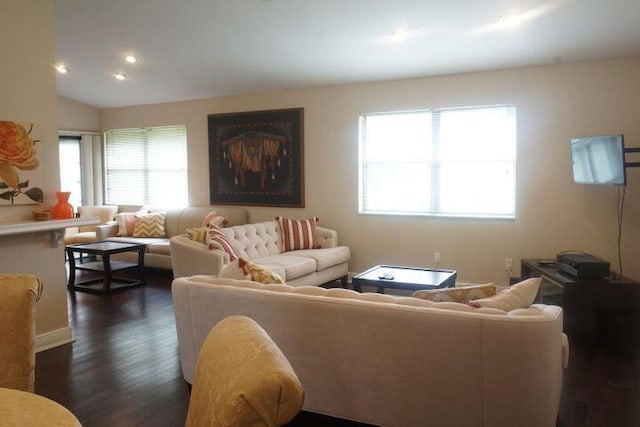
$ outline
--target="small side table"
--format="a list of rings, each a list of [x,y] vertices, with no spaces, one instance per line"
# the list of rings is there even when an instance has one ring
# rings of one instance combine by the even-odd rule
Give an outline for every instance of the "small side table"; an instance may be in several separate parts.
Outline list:
[[[75,416],[68,410],[56,402],[45,397],[36,394],[18,390],[5,388],[0,388],[0,423],[3,427],[46,426],[75,427],[81,427],[81,424]]]
[[[86,291],[95,293],[100,292],[89,284],[102,282],[102,293],[108,293],[112,288],[117,289],[126,288],[145,284],[144,269],[144,256],[146,248],[145,244],[111,241],[96,242],[70,245],[66,246],[67,258],[69,262],[69,269],[68,288],[72,290]],[[110,260],[111,255],[130,251],[138,251],[137,263]],[[79,282],[75,280],[77,270],[94,271],[102,272],[102,277]],[[101,261],[80,263],[76,263],[74,253],[94,255],[101,257]],[[113,272],[126,270],[135,269],[138,273],[138,280],[113,276]],[[113,279],[117,280],[118,284],[112,283]]]

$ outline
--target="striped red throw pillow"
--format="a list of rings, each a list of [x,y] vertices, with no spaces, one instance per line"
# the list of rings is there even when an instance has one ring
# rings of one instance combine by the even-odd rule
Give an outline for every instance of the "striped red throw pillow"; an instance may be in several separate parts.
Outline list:
[[[227,253],[230,257],[230,261],[234,261],[240,258],[240,254],[238,252],[229,240],[219,229],[216,225],[210,224],[207,231],[206,239],[209,250],[213,250],[218,249],[222,250]]]
[[[316,224],[320,220],[316,217],[313,217],[302,220],[294,220],[278,216],[276,218],[279,222],[283,243],[283,251],[287,251],[305,249],[314,249],[319,247],[317,236]]]

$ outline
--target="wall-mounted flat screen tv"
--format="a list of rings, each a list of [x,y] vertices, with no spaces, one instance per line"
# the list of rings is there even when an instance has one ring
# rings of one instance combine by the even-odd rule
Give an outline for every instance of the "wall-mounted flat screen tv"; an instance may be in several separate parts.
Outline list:
[[[573,178],[575,183],[588,184],[617,185],[623,186],[626,185],[626,178],[624,148],[624,140],[623,135],[608,135],[604,136],[600,136],[573,138],[571,141],[571,149],[573,168]]]

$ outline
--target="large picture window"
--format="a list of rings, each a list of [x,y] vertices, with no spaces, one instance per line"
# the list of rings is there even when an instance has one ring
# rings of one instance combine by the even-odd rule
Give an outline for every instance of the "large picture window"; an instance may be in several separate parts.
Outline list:
[[[178,207],[188,205],[186,126],[163,127],[138,129],[122,129],[106,131],[105,137],[105,165],[106,195],[105,200],[107,204],[129,204],[140,205],[144,204],[167,207]]]
[[[488,107],[362,114],[360,122],[360,176],[359,213],[382,214],[403,214],[464,217],[514,218],[516,201],[516,111],[515,106],[492,106]]]

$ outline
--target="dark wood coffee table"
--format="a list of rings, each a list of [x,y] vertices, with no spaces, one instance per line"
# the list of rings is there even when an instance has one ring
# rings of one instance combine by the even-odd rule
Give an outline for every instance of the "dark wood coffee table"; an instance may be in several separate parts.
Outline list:
[[[433,269],[412,267],[384,265],[379,265],[352,277],[353,289],[361,293],[362,286],[371,286],[376,287],[378,293],[384,293],[384,288],[391,288],[416,291],[419,290],[451,287],[455,286],[457,274],[454,270]]]
[[[110,241],[97,242],[69,245],[65,248],[69,265],[68,288],[72,290],[86,291],[94,293],[107,293],[112,289],[126,288],[145,284],[144,271],[144,255],[146,248],[146,244]],[[138,258],[137,263],[132,262],[114,261],[110,259],[111,255],[129,251],[138,251]],[[102,272],[102,277],[76,282],[76,270],[94,271]],[[93,262],[76,263],[75,253],[99,256],[102,260]],[[133,269],[138,272],[138,280],[114,276],[113,272],[126,270]],[[102,282],[102,291],[89,285]]]

